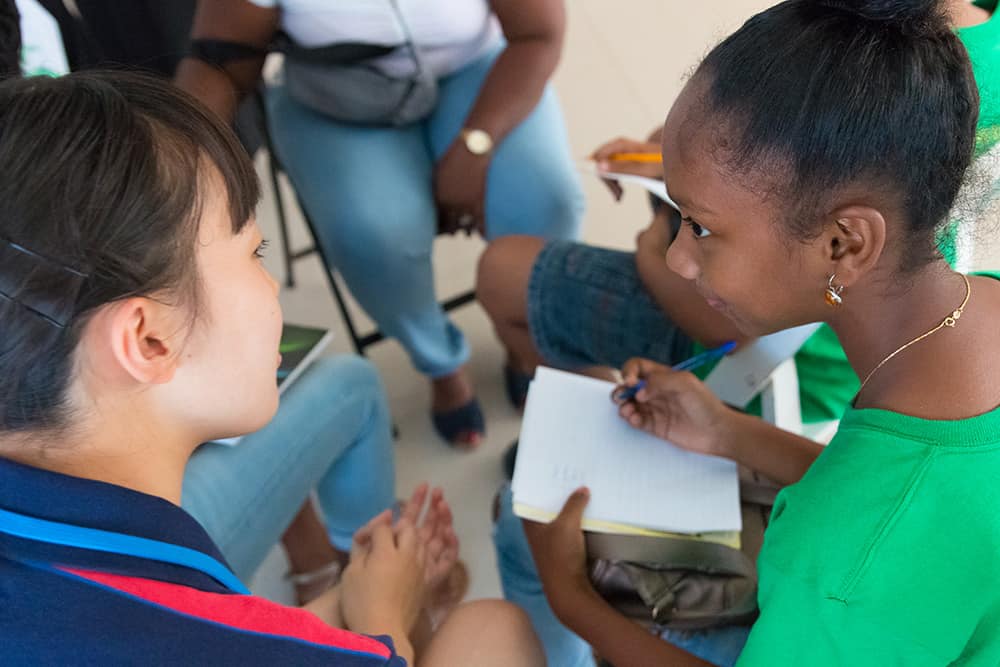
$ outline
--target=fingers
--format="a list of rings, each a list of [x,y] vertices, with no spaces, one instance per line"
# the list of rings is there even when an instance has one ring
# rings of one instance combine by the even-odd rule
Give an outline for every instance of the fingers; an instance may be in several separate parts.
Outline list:
[[[621,201],[624,191],[622,187],[618,181],[613,179],[601,178],[602,181],[611,193],[615,201]]]
[[[403,518],[398,521],[394,529],[393,533],[395,540],[395,545],[402,550],[414,550],[417,544],[420,542],[415,525],[407,519]]]
[[[639,395],[647,394],[646,389],[642,389],[637,393],[633,394],[625,390],[635,386],[641,381],[658,372],[669,371],[667,367],[647,359],[637,358],[631,358],[621,368],[622,383],[612,391],[612,400],[619,405],[625,405],[633,398],[638,399]],[[630,396],[628,400],[620,398],[623,391]]]
[[[429,487],[427,483],[420,483],[414,490],[409,500],[404,504],[399,518],[408,520],[415,525],[420,517],[427,499]]]
[[[634,152],[641,152],[648,151],[653,146],[657,151],[659,148],[647,143],[624,137],[618,137],[598,147],[590,156],[593,160],[599,163],[607,161],[611,156],[617,153]]]
[[[371,542],[372,531],[376,525],[391,525],[392,519],[392,511],[387,509],[374,517],[366,524],[355,532],[352,539],[351,554],[352,561],[355,556],[362,557],[368,553]]]
[[[391,525],[391,522],[380,522],[373,526],[370,539],[371,547],[369,553],[377,557],[385,556],[395,550],[396,546],[396,533],[398,530]]]
[[[571,494],[559,514],[553,522],[564,529],[570,529],[577,531],[581,529],[583,514],[590,498],[590,490],[586,487],[580,487]]]

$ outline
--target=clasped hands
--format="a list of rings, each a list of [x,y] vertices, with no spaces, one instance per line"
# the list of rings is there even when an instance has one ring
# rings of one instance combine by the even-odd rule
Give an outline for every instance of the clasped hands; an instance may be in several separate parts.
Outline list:
[[[346,628],[359,632],[405,636],[410,634],[427,603],[427,594],[437,588],[448,575],[458,559],[459,544],[453,528],[451,511],[439,487],[430,492],[426,484],[420,484],[394,521],[392,510],[387,510],[375,517],[355,533],[349,563],[343,573],[339,588],[339,611]]]

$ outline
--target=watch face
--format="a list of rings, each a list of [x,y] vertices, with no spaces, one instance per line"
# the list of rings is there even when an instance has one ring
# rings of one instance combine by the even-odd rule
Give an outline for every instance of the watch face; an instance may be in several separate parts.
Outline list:
[[[472,129],[466,132],[464,138],[466,146],[470,152],[479,155],[487,153],[491,150],[493,142],[489,134],[484,131]]]

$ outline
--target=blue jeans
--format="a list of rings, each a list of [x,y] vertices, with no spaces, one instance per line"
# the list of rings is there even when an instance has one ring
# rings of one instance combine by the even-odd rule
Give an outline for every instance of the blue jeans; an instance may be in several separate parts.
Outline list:
[[[371,363],[355,356],[318,359],[283,395],[275,418],[263,429],[243,438],[236,447],[207,443],[195,452],[186,468],[181,505],[202,524],[240,578],[247,582],[314,489],[331,539],[336,548],[349,550],[354,531],[395,501],[394,458],[389,415],[380,380]]]
[[[506,486],[500,491],[500,513],[494,528],[494,540],[500,572],[500,576],[505,598],[521,607],[529,616],[545,650],[548,664],[552,667],[594,667],[592,650],[585,640],[566,628],[556,617],[547,602],[520,519],[513,512],[511,490]],[[750,627],[729,627],[701,632],[661,631],[661,638],[705,660],[721,667],[729,667],[735,664],[749,633]]]
[[[602,248],[569,241],[554,241],[547,244],[538,255],[532,269],[527,295],[527,313],[529,329],[537,351],[548,364],[570,369],[599,365],[621,368],[631,357],[644,357],[670,366],[690,357],[694,344],[693,340],[676,326],[645,288],[636,268],[635,253]]]
[[[431,253],[438,224],[432,189],[433,166],[456,138],[498,53],[493,53],[440,80],[438,104],[432,114],[421,122],[401,127],[379,127],[338,123],[293,101],[279,85],[268,92],[269,119],[275,144],[303,204],[311,218],[328,261],[341,274],[357,300],[380,328],[403,345],[418,371],[433,378],[448,375],[465,363],[470,352],[463,336],[440,308],[434,294]],[[559,240],[576,236],[583,210],[583,197],[568,145],[564,124],[554,92],[548,88],[536,108],[497,146],[487,178],[486,207],[487,238],[520,233]]]

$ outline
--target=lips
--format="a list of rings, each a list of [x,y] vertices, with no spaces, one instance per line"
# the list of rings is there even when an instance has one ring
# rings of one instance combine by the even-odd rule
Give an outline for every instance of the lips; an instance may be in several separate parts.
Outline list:
[[[696,285],[697,290],[705,300],[708,305],[714,309],[721,310],[725,308],[726,304],[725,302],[717,297],[711,292],[700,285]]]

